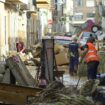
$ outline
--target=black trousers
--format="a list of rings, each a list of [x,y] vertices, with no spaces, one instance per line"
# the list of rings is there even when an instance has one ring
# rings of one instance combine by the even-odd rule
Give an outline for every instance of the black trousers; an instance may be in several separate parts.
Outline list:
[[[98,61],[91,61],[87,63],[87,75],[88,79],[96,79],[97,71],[99,63]]]

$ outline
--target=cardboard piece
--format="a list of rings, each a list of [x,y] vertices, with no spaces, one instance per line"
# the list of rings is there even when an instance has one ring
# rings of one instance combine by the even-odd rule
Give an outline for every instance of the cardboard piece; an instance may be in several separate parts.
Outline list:
[[[55,55],[56,61],[57,66],[58,65],[62,65],[69,64],[69,60],[67,56],[67,53],[63,52]]]

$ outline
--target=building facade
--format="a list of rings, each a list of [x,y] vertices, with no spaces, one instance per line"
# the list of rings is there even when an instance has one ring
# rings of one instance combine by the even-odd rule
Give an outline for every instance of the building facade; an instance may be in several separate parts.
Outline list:
[[[87,21],[88,20],[93,20],[94,22],[95,12],[95,0],[73,0],[73,19],[72,17],[73,21],[72,19],[74,25],[79,25]]]
[[[65,25],[64,20],[65,22],[64,10],[65,0],[52,0],[53,11],[52,12],[53,26],[52,30],[54,33],[58,33],[59,34],[65,32]]]
[[[39,26],[38,31],[38,38],[39,40],[45,35],[50,32],[51,32],[52,28],[52,21],[53,23],[52,19],[52,15],[51,4],[51,0],[36,0],[36,4],[38,9],[37,15],[38,13],[38,21],[39,19],[38,24],[38,28]]]
[[[11,51],[17,50],[16,49],[16,40],[17,38],[21,38],[25,44],[26,46],[27,34],[27,19],[26,15],[27,11],[26,12],[27,8],[23,7],[27,5],[28,5],[28,0],[0,0],[0,9],[1,7],[0,12],[0,57],[2,60],[2,56],[7,56],[10,50]],[[22,4],[22,9],[21,7]]]
[[[23,32],[23,36],[25,34],[26,30],[23,31],[23,30],[25,26],[22,26],[24,19],[24,14],[22,13],[21,12],[18,7],[18,4],[23,3],[25,3],[20,1],[16,2],[7,0],[3,0],[1,1],[0,2],[0,9],[1,7],[0,12],[0,56],[4,56],[2,55],[6,56],[10,49],[11,50],[15,50],[15,48],[16,38],[19,37],[19,33],[20,31]],[[21,25],[21,29],[19,28]]]

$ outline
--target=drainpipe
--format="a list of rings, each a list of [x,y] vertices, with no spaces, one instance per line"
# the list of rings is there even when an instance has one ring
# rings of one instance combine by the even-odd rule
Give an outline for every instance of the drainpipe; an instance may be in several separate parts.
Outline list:
[[[38,25],[37,29],[38,33],[38,41],[41,41],[41,35],[42,37],[41,32],[41,28],[42,30],[41,25],[41,21],[40,23],[41,19],[40,20],[41,16],[40,9],[38,9],[38,21],[37,19],[38,22],[37,27]]]

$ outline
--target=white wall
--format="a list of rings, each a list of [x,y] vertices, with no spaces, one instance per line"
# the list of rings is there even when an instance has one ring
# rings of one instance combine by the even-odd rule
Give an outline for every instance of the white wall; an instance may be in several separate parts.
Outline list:
[[[21,0],[23,3],[28,4],[28,0]]]
[[[0,0],[1,2],[5,2],[5,0]]]
[[[2,55],[6,55],[6,52],[8,52],[8,16],[5,10],[4,4],[2,3],[0,3],[0,59]]]
[[[72,16],[73,14],[73,0],[66,0],[66,10],[65,11],[68,16],[66,19],[66,32],[69,32],[71,28],[70,27],[71,21],[69,20],[69,16]]]

